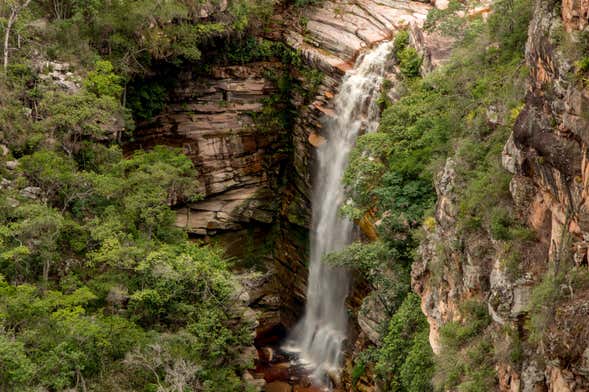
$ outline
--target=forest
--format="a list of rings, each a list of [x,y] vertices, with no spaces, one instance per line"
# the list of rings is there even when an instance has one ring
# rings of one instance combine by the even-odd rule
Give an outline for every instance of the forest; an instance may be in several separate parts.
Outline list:
[[[333,28],[359,31],[346,21],[340,0],[229,0],[214,2],[179,0],[0,0],[0,31],[3,39],[0,89],[0,391],[314,391],[310,385],[272,389],[273,380],[250,382],[261,367],[263,317],[252,316],[243,295],[243,271],[267,274],[280,269],[287,246],[281,236],[304,239],[292,258],[308,256],[309,216],[315,216],[309,190],[298,193],[312,173],[317,163],[302,152],[325,125],[307,131],[301,148],[296,131],[326,99],[325,86],[339,85],[343,73],[332,71],[308,55],[339,44],[315,42],[313,12],[334,12]],[[420,3],[414,7],[429,7],[421,26],[405,25],[389,33],[392,48],[376,101],[379,114],[378,130],[358,136],[341,182],[346,198],[338,214],[358,226],[353,242],[321,257],[330,268],[347,270],[355,285],[346,304],[349,329],[339,376],[330,375],[333,391],[392,392],[530,390],[536,384],[548,391],[581,391],[586,384],[586,313],[581,312],[589,285],[585,239],[585,133],[589,120],[576,112],[586,108],[589,55],[587,28],[566,26],[567,5],[551,0],[498,0],[487,2],[450,0],[446,5]],[[232,80],[249,68],[262,68],[262,100],[249,108],[252,91],[226,91],[212,114],[244,111],[255,152],[278,160],[277,168],[262,160],[263,173],[273,173],[271,218],[244,218],[234,227],[269,230],[268,237],[251,239],[235,228],[240,254],[235,255],[210,223],[204,236],[179,225],[178,211],[208,202],[222,192],[211,191],[205,159],[179,143],[159,143],[157,131],[143,149],[143,135],[177,111],[185,113],[198,128],[202,109],[189,103],[173,106],[179,90],[200,81]],[[289,290],[280,290],[281,328],[291,328],[305,312]],[[449,56],[431,67],[418,35],[451,41]],[[367,313],[375,319],[377,339],[357,338],[366,332],[359,320]],[[515,142],[520,160],[513,171],[506,166],[506,150]],[[289,31],[300,31],[303,42],[319,49],[302,49],[287,38]],[[234,159],[231,150],[241,140],[212,148],[226,159]],[[184,86],[180,77],[188,68],[197,82]],[[502,294],[498,280],[514,292],[525,285],[525,294]],[[286,265],[297,285],[300,266]],[[526,303],[515,312],[516,295]],[[188,92],[196,100],[205,95]],[[377,308],[365,310],[370,300]]]

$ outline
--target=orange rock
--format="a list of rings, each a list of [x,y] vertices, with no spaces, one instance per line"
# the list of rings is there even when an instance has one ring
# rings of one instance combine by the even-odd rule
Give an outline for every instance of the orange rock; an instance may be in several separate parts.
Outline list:
[[[265,385],[265,392],[291,392],[293,387],[289,384],[285,382],[272,382]]]
[[[295,386],[294,388],[294,392],[322,392],[322,390],[320,388],[316,387],[307,387]]]
[[[357,223],[361,230],[363,234],[367,237],[372,241],[376,240],[378,237],[374,223],[374,216],[372,211],[368,211]]]
[[[349,62],[343,62],[338,64],[335,67],[343,73],[344,73],[352,69],[354,65]]]
[[[322,136],[314,132],[313,132],[309,134],[308,140],[310,144],[317,148],[324,144],[326,141],[326,139]]]
[[[327,108],[321,105],[320,103],[316,102],[313,105],[314,107],[325,115],[330,117],[334,117],[335,116],[335,112],[333,109]]]

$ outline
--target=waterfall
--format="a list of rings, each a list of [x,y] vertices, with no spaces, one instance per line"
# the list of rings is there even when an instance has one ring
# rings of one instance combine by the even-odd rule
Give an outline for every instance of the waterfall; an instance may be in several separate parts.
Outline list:
[[[329,253],[343,249],[352,239],[353,223],[338,213],[345,197],[342,179],[352,149],[359,133],[374,131],[378,125],[379,113],[377,102],[388,56],[392,47],[391,43],[386,42],[359,58],[352,70],[348,71],[343,80],[339,92],[335,98],[335,116],[326,120],[325,134],[328,141],[317,149],[318,165],[314,178],[312,206],[313,210],[313,231],[311,237],[311,253],[305,313],[290,335],[285,350],[297,352],[301,362],[311,370],[316,381],[329,386],[329,378],[338,377],[343,361],[342,346],[347,336],[347,311],[345,303],[349,288],[349,279],[348,272],[342,268],[336,268],[322,263],[322,257]]]

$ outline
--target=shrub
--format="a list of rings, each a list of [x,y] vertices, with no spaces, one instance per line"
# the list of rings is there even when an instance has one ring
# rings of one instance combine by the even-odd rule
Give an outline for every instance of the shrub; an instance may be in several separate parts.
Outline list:
[[[512,217],[506,209],[498,207],[492,210],[491,213],[490,232],[494,239],[499,240],[506,240],[511,239],[510,227],[513,223]]]
[[[433,361],[433,355],[427,339],[429,327],[420,307],[420,298],[413,293],[409,293],[400,307],[391,319],[388,330],[377,353],[375,368],[377,376],[386,383],[389,391],[416,391],[424,387],[426,392],[430,387],[428,381]]]
[[[110,96],[118,99],[121,95],[123,89],[122,85],[122,78],[118,76],[113,72],[114,68],[110,61],[104,60],[100,60],[95,63],[94,70],[90,71],[84,81],[84,85],[86,89],[100,97],[103,96]]]
[[[0,334],[0,384],[3,390],[24,390],[26,385],[30,384],[31,378],[35,373],[36,369],[35,364],[27,357],[23,343],[14,340],[3,334]]]
[[[429,330],[425,329],[414,337],[413,344],[403,364],[400,369],[399,377],[403,386],[407,392],[425,392],[433,390],[432,379],[434,372],[434,368],[433,353],[429,343]]]
[[[554,316],[556,303],[562,298],[560,286],[564,281],[564,274],[559,274],[555,275],[553,271],[548,271],[542,278],[541,282],[533,288],[530,299],[529,320],[526,325],[530,332],[529,339],[532,342],[537,343],[541,342],[548,327],[551,323]]]
[[[167,88],[158,81],[142,79],[137,79],[129,86],[127,96],[127,106],[131,111],[135,119],[140,120],[147,120],[151,119],[158,114],[164,109],[165,103],[167,96]]]
[[[400,30],[395,36],[393,42],[393,52],[396,57],[398,57],[401,51],[405,49],[409,44],[410,40],[410,38],[409,34],[407,30]]]
[[[422,63],[422,57],[418,53],[416,49],[412,47],[405,47],[398,55],[400,69],[402,74],[407,77],[414,77],[419,76],[420,72],[420,68]]]
[[[436,386],[440,389],[448,389],[473,392],[494,389],[496,382],[493,364],[492,344],[487,337],[482,336],[485,328],[490,324],[491,320],[487,312],[485,304],[474,301],[468,301],[462,305],[461,310],[464,322],[447,322],[440,330],[442,346],[442,353],[436,360],[436,374],[434,378]]]
[[[398,63],[401,73],[408,78],[419,76],[422,62],[422,57],[420,56],[415,48],[409,45],[410,41],[410,37],[408,31],[402,30],[395,35],[393,43],[393,52]]]
[[[478,335],[490,324],[491,320],[485,303],[481,303],[473,300],[465,302],[461,306],[461,312],[466,322],[447,322],[440,330],[441,341],[443,345],[451,349],[456,349],[466,344],[471,339]]]

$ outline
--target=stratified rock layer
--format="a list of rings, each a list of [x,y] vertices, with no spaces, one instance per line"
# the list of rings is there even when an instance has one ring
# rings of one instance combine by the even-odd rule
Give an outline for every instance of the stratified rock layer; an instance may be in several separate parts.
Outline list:
[[[275,219],[278,203],[276,199],[276,183],[287,155],[281,151],[286,144],[282,134],[262,131],[256,129],[251,113],[262,111],[263,100],[273,92],[274,86],[263,76],[263,72],[280,66],[276,63],[256,63],[242,66],[214,67],[209,75],[194,75],[188,70],[179,75],[178,86],[171,94],[165,111],[148,123],[141,124],[135,135],[135,145],[145,147],[154,144],[167,144],[180,147],[194,162],[199,174],[200,193],[204,195],[204,201],[192,203],[178,211],[177,225],[196,235],[210,235],[222,230],[237,230],[245,228],[250,222],[272,223]]]

